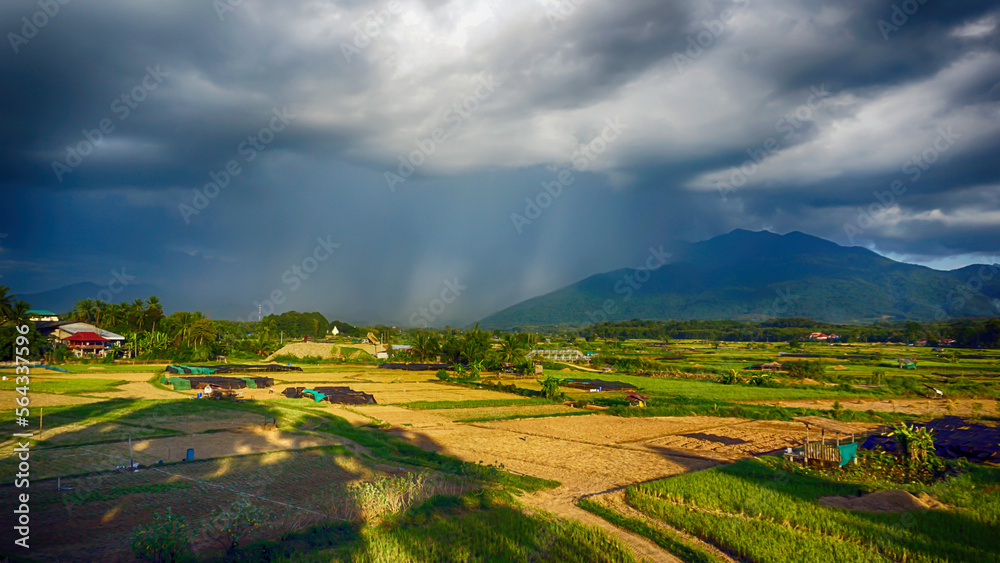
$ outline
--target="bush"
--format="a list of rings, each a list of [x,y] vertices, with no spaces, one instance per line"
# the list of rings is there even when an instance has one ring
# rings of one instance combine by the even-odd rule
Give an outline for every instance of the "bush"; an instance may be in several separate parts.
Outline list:
[[[560,391],[557,378],[551,377],[547,377],[546,379],[538,382],[542,385],[542,395],[546,398],[552,400],[561,400],[565,395]]]
[[[823,363],[818,361],[796,361],[786,363],[785,368],[789,376],[797,379],[812,378],[814,379],[821,378],[825,372],[825,367]]]
[[[193,559],[193,553],[190,546],[192,533],[183,517],[174,515],[169,507],[165,514],[155,513],[151,524],[137,527],[133,532],[130,544],[134,555],[139,559],[148,559],[158,563],[187,561]]]
[[[235,502],[224,510],[217,510],[210,517],[205,528],[206,535],[226,549],[226,553],[231,553],[238,547],[239,541],[253,529],[263,522],[266,516],[264,510],[254,504],[247,499],[242,499]]]
[[[446,369],[441,369],[436,372],[436,376],[439,380],[444,381],[448,381],[450,378],[450,376]]]

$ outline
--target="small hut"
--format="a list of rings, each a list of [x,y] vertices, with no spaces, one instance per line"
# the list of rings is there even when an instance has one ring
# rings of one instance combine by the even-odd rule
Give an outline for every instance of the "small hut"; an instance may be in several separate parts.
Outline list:
[[[857,463],[857,455],[858,444],[854,438],[858,431],[854,426],[830,419],[817,416],[799,416],[792,419],[806,425],[806,439],[801,456],[794,454],[790,456],[786,452],[786,457],[796,458],[801,457],[806,465],[812,460],[836,463],[843,466],[851,462]],[[812,441],[811,436],[811,430],[819,429],[819,441]],[[827,444],[825,432],[832,432],[831,442]]]
[[[646,402],[648,402],[649,398],[634,392],[631,392],[626,395],[626,399],[629,403],[629,407],[635,407],[642,408],[646,406]]]

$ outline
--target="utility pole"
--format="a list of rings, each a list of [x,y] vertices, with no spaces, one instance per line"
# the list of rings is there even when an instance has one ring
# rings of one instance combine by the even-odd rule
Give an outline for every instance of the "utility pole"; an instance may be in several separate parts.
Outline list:
[[[129,441],[130,459],[129,470],[132,470],[134,467],[133,455],[132,446],[132,440],[131,433],[129,433]]]

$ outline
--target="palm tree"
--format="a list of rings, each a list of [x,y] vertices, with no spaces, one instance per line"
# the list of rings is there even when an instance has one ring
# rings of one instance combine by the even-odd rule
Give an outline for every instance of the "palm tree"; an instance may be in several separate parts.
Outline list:
[[[135,325],[138,331],[142,330],[143,319],[145,312],[145,302],[142,298],[137,298],[129,305],[130,311],[130,319]]]
[[[420,330],[415,336],[414,341],[413,350],[418,360],[422,362],[438,353],[441,349],[439,339],[436,333],[424,330]]]
[[[509,333],[502,336],[501,345],[501,353],[503,357],[503,361],[510,364],[514,359],[524,355],[529,350],[529,338],[527,334],[519,333]]]
[[[16,326],[31,323],[29,311],[32,308],[30,304],[22,300],[15,301],[7,318]]]
[[[98,299],[94,305],[94,311],[95,319],[94,324],[97,326],[101,326],[101,319],[105,311],[106,311],[110,304]]]
[[[152,330],[155,330],[156,321],[160,319],[164,316],[161,304],[159,298],[152,294],[147,300],[147,306],[145,310],[145,316],[152,322]]]
[[[7,286],[0,285],[0,324],[2,324],[8,320],[9,320],[13,312],[13,299],[16,295],[8,295],[10,288]]]
[[[85,322],[89,322],[93,316],[95,307],[94,301],[90,299],[86,299],[77,301],[71,314],[74,319]]]

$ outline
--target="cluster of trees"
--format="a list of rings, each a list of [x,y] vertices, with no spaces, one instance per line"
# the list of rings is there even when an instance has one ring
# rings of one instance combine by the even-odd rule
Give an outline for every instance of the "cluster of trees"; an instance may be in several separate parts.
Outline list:
[[[868,325],[841,325],[815,321],[805,318],[781,318],[760,322],[745,322],[733,320],[721,320],[655,321],[634,319],[629,321],[598,323],[580,330],[579,334],[588,340],[641,338],[667,341],[671,339],[690,339],[716,341],[780,342],[796,340],[813,332],[834,333],[841,336],[841,342],[878,342],[913,343],[920,339],[927,339],[929,345],[937,345],[945,339],[953,339],[959,347],[1000,348],[1000,319],[958,319],[929,323],[920,323],[912,321],[881,321]]]
[[[29,342],[29,357],[37,358],[44,346],[44,340],[35,328],[34,323],[30,322],[30,316],[28,312],[31,308],[30,304],[22,300],[17,300],[15,295],[10,293],[10,288],[6,286],[0,286],[0,359],[7,360],[15,357],[15,344],[17,336],[21,334],[16,330],[17,326],[26,325],[30,328],[26,336]],[[17,355],[24,358],[23,353]]]
[[[494,348],[491,333],[480,329],[478,324],[468,330],[448,329],[443,331],[419,330],[412,334],[410,350],[396,354],[394,359],[427,362],[440,360],[462,366],[461,370],[467,370],[475,375],[482,371],[498,371],[504,363],[513,364],[516,369],[526,372],[533,369],[533,363],[524,356],[535,346],[536,339],[535,335],[522,333],[508,333],[500,335],[498,345]]]
[[[325,336],[331,325],[320,312],[306,313],[300,313],[294,310],[276,315],[269,315],[262,320],[272,324],[272,330],[276,330],[286,338],[296,339],[308,336],[314,339],[319,339]]]

